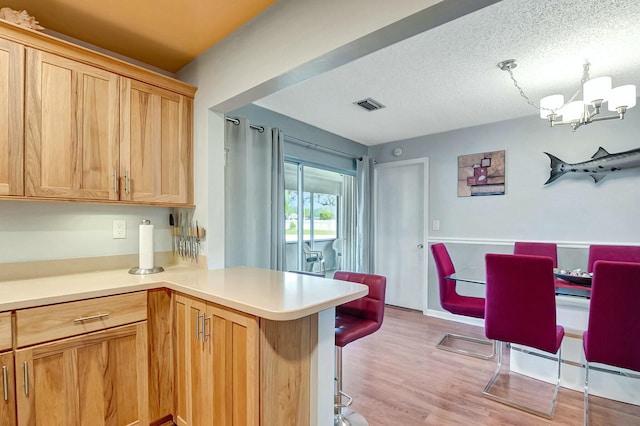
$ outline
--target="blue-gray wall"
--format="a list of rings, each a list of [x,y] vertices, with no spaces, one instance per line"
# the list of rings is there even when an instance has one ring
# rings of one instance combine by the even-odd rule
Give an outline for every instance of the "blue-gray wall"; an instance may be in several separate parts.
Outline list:
[[[483,253],[501,251],[510,252],[514,240],[549,241],[559,243],[559,266],[567,268],[585,268],[588,243],[616,244],[640,244],[640,221],[637,216],[640,205],[640,168],[613,173],[597,184],[588,176],[564,176],[552,184],[544,185],[549,176],[549,159],[543,152],[548,152],[568,162],[582,162],[590,159],[601,145],[612,154],[640,147],[640,112],[635,108],[628,112],[625,119],[594,123],[574,132],[567,126],[551,128],[542,120],[534,116],[383,144],[370,148],[370,154],[379,163],[423,157],[429,157],[429,242],[446,242],[457,268],[483,268]],[[474,197],[457,197],[457,156],[495,150],[506,150],[506,194],[502,196]],[[428,308],[440,310],[433,263],[430,255]],[[403,155],[398,158],[391,154],[396,147],[402,147]],[[434,231],[431,226],[433,220],[440,220],[440,230]]]

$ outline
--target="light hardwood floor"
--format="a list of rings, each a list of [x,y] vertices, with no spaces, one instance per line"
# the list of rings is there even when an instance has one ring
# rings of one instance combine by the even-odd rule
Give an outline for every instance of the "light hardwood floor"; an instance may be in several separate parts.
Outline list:
[[[439,350],[435,346],[444,333],[449,332],[482,337],[482,328],[425,316],[419,312],[387,306],[382,328],[378,332],[347,345],[343,351],[343,390],[354,398],[352,408],[364,416],[372,426],[455,425],[583,425],[583,393],[561,388],[554,416],[550,421],[515,409],[483,397],[481,391],[494,372],[495,360],[483,360]],[[640,425],[640,407],[590,396],[591,425]],[[532,388],[527,387],[526,391],[531,393]],[[544,385],[546,391],[550,385]]]

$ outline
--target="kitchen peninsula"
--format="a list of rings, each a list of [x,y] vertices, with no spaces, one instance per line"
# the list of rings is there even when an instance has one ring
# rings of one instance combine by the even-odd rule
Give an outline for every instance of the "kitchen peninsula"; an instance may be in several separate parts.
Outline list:
[[[2,424],[14,425],[16,420],[5,422],[2,416],[12,411],[19,424],[40,424],[38,420],[60,415],[63,423],[102,424],[108,416],[118,416],[117,424],[161,424],[172,419],[177,425],[220,424],[309,425],[330,424],[333,416],[333,363],[335,306],[365,296],[368,287],[358,284],[291,273],[244,267],[210,270],[190,265],[176,265],[159,274],[140,276],[117,270],[0,282],[0,358],[16,381],[8,385],[10,398],[0,409]],[[92,392],[104,401],[87,403]]]

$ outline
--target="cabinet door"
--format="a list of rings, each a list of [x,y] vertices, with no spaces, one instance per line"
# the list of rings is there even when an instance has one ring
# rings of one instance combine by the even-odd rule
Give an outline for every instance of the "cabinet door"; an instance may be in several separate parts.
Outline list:
[[[148,424],[147,375],[147,324],[144,322],[116,328],[15,351],[18,424],[22,426],[53,425],[57,426],[116,425]]]
[[[118,95],[118,75],[65,58],[28,48],[27,53],[26,91],[25,190],[27,196],[98,200],[118,200],[117,178],[118,168]]]
[[[207,396],[213,391],[209,372],[209,356],[202,338],[202,326],[203,318],[206,312],[206,303],[180,295],[175,295],[175,326],[176,340],[175,397],[174,420],[178,426],[210,425],[212,409]]]
[[[213,365],[212,375],[213,387],[213,425],[227,426],[254,425],[259,425],[259,391],[258,331],[257,318],[246,314],[209,304],[207,311],[207,317],[205,330],[206,342],[212,345]]]
[[[23,123],[24,95],[24,50],[23,46],[0,38],[0,195],[23,195],[23,151],[24,141],[23,137],[24,131]]]
[[[176,406],[174,419],[178,426],[216,425],[226,426],[239,425],[259,425],[258,324],[255,317],[180,295],[175,295],[176,358],[175,383]]]
[[[193,144],[192,130],[193,124],[193,101],[185,96],[126,78],[121,78],[121,126],[120,147],[121,165],[120,172],[125,178],[125,188],[121,192],[121,199],[133,201],[183,204],[193,203],[193,184],[192,180]]]
[[[16,424],[15,386],[14,377],[14,363],[13,352],[8,352],[0,354],[0,378],[2,389],[2,393],[0,393],[0,425],[15,426]]]

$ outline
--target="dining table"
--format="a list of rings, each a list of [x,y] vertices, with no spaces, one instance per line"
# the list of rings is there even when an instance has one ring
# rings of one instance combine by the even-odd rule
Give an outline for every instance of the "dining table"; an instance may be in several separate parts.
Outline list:
[[[579,279],[574,279],[567,274],[562,274],[554,269],[555,285],[555,293],[559,296],[567,296],[584,298],[589,299],[591,294],[591,277],[574,277]],[[484,270],[477,268],[471,268],[467,269],[462,269],[446,277],[444,279],[483,285],[486,285],[486,275]]]

